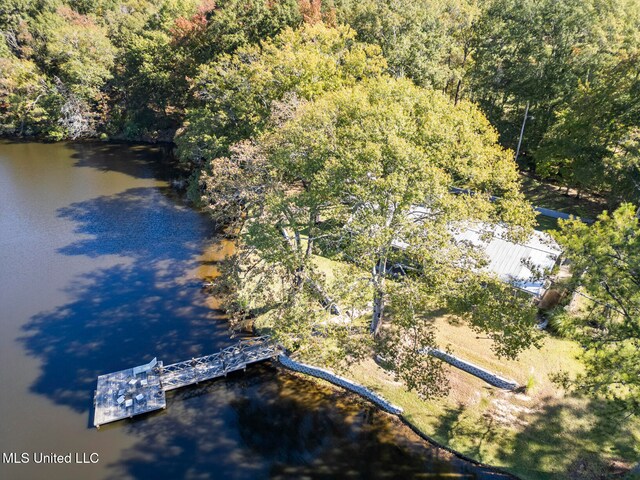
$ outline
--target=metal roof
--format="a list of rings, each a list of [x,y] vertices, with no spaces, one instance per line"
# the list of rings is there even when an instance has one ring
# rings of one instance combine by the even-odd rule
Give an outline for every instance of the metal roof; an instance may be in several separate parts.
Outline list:
[[[549,234],[535,230],[524,243],[517,243],[509,240],[507,227],[497,224],[490,224],[482,222],[469,223],[450,227],[454,238],[458,242],[467,242],[481,250],[486,256],[488,263],[485,269],[496,274],[498,278],[513,285],[518,288],[540,298],[544,294],[546,279],[561,253],[560,247]],[[419,219],[430,212],[426,207],[413,207],[408,215]],[[406,248],[408,244],[398,239],[392,243],[399,248]]]
[[[502,280],[511,284],[537,297],[544,293],[546,277],[555,264],[561,252],[560,248],[550,235],[543,232],[535,231],[531,234],[527,241],[522,243],[515,243],[506,238],[507,229],[499,225],[494,225],[479,223],[472,226],[460,229],[453,234],[456,241],[466,241],[482,250],[486,254],[488,265],[484,268],[494,273]]]

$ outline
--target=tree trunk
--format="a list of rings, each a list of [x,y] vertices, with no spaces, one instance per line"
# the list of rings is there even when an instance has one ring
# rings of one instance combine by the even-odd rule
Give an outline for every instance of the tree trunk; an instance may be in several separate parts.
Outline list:
[[[318,296],[321,303],[325,308],[330,308],[331,313],[335,315],[341,315],[341,310],[339,307],[317,282],[310,278],[304,269],[302,265],[295,270],[295,286],[300,287],[304,284],[308,285],[314,293]],[[283,237],[293,252],[296,248],[296,247],[285,229],[281,227],[280,230]],[[307,253],[310,254],[311,250],[308,249]]]
[[[341,309],[334,301],[324,290],[320,285],[307,276],[306,275],[305,281],[319,299],[324,308],[329,308],[331,313],[334,315],[341,315]]]
[[[455,94],[454,105],[457,105],[459,101],[459,97],[462,81],[460,78],[458,81]]]
[[[375,337],[378,333],[382,323],[384,307],[384,288],[386,269],[386,258],[380,258],[374,270],[374,292],[372,318],[370,328],[371,334]]]
[[[372,272],[372,277],[375,290],[373,302],[373,310],[370,330],[373,335],[377,336],[383,319],[384,303],[384,287],[386,274],[387,256],[387,249],[391,247],[388,245],[383,250],[378,259],[377,263]],[[397,205],[394,203],[390,203],[387,209],[388,211],[385,223],[385,228],[390,228],[393,222]]]
[[[308,258],[312,255],[313,251],[313,242],[314,244],[313,236],[315,232],[314,228],[318,220],[318,215],[316,211],[312,210],[309,215],[308,233],[307,246],[305,257]]]
[[[454,103],[454,105],[457,105],[460,99],[460,94],[462,82],[462,76],[458,81],[456,88],[455,98]],[[462,70],[464,70],[467,61],[468,53],[466,46],[465,45],[463,60],[461,66]]]
[[[294,282],[295,288],[296,286],[296,290],[300,290],[304,284],[305,279],[304,270],[302,266],[299,266],[295,271]]]
[[[384,297],[382,291],[376,291],[373,302],[373,311],[371,324],[370,328],[371,334],[375,337],[378,333],[383,319],[384,301]]]

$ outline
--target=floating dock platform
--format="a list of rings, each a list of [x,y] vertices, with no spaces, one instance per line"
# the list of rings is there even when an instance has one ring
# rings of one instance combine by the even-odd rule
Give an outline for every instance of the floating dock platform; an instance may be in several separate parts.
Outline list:
[[[166,408],[165,392],[174,389],[224,376],[231,372],[246,369],[247,365],[276,357],[281,353],[280,348],[271,341],[270,337],[264,336],[243,340],[214,354],[168,365],[164,365],[155,358],[147,364],[108,374],[99,376],[94,399],[94,425],[98,428],[104,424]]]

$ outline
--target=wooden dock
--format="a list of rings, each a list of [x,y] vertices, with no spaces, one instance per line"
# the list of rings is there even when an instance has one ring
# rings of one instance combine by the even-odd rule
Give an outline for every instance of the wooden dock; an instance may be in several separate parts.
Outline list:
[[[174,389],[224,376],[231,372],[244,369],[250,364],[270,359],[279,355],[281,349],[267,336],[243,340],[214,354],[168,365],[154,359],[147,364],[108,374],[99,376],[94,399],[94,424],[98,429],[101,425],[157,410],[166,408],[165,392]]]
[[[97,383],[97,388],[94,399],[95,408],[94,413],[94,425],[98,427],[103,424],[115,421],[156,410],[166,408],[166,400],[157,369],[163,366],[159,361],[155,367],[148,371],[140,371],[140,367],[131,368],[117,372],[99,376]]]

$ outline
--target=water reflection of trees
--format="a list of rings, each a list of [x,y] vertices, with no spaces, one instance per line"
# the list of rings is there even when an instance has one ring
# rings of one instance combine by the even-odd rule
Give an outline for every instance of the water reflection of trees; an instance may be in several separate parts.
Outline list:
[[[78,142],[64,144],[73,151],[72,158],[76,160],[75,166],[88,167],[102,171],[114,171],[123,173],[134,178],[160,179],[165,180],[175,177],[177,172],[170,162],[171,154],[171,148],[166,145],[140,145],[121,143],[123,144],[95,142]]]

